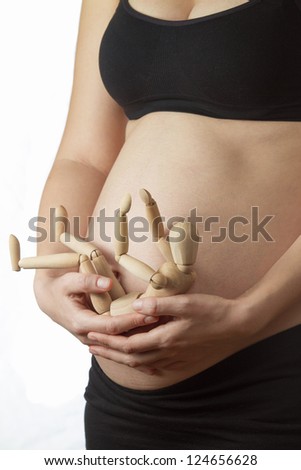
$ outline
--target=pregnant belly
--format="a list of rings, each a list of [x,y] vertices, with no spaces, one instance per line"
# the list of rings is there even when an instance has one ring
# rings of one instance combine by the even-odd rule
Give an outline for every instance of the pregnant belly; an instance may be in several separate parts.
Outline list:
[[[139,188],[147,188],[157,202],[165,222],[166,228],[170,226],[174,217],[190,217],[197,221],[199,244],[195,269],[197,278],[189,292],[199,292],[232,298],[237,297],[259,280],[300,234],[301,224],[301,213],[298,209],[301,193],[299,181],[301,172],[301,160],[297,142],[299,133],[293,124],[288,129],[286,124],[247,123],[226,122],[213,120],[173,113],[155,113],[140,120],[129,133],[127,140],[108,177],[95,208],[95,241],[105,254],[115,270],[120,273],[120,280],[127,292],[134,291],[145,292],[146,284],[115,263],[113,250],[114,230],[112,218],[125,193],[132,194],[132,206],[128,215],[130,240],[128,253],[156,269],[162,264],[163,259],[147,230],[143,203],[139,197]],[[192,375],[192,371],[170,372],[149,378],[138,371],[98,358],[101,366],[112,379],[126,387],[151,389],[169,385]],[[285,329],[286,323],[279,324],[278,329]],[[268,136],[278,136],[272,141]],[[261,124],[261,133],[257,132]],[[231,126],[240,126],[234,130]]]

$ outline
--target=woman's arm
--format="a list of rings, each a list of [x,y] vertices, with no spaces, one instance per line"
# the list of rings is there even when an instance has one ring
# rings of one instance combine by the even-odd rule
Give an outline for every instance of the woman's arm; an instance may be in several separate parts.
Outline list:
[[[107,93],[101,79],[98,67],[98,52],[102,36],[118,4],[118,0],[83,0],[80,19],[75,61],[73,85],[68,115],[64,132],[54,163],[46,183],[40,205],[39,215],[48,221],[43,226],[50,235],[50,225],[49,210],[59,205],[67,207],[69,219],[79,218],[81,234],[85,235],[87,227],[87,218],[92,212],[106,178],[124,142],[125,134],[126,118],[122,110]],[[121,320],[100,317],[89,309],[83,292],[100,292],[109,288],[110,283],[101,287],[97,284],[101,276],[76,273],[65,270],[38,270],[35,277],[34,288],[37,301],[41,309],[55,321],[66,328],[82,341],[88,343],[86,333],[92,329],[99,331],[124,331],[144,323],[144,318],[140,315],[133,315]],[[49,241],[49,237],[44,241],[38,243],[38,255],[65,251],[62,244]]]
[[[61,205],[66,206],[70,220],[75,216],[79,217],[81,224],[81,233],[85,235],[87,226],[87,216],[91,214],[106,178],[124,142],[126,119],[122,110],[107,93],[102,82],[98,68],[98,51],[103,33],[119,1],[114,0],[83,0],[82,5],[76,51],[72,92],[66,124],[59,148],[42,196],[39,215],[49,220],[49,209]],[[47,240],[38,244],[38,254],[52,253],[56,251],[62,251],[62,245],[51,243]],[[57,274],[53,272],[39,271],[38,276]],[[45,227],[49,234],[49,225]]]
[[[170,297],[140,299],[133,304],[136,311],[147,316],[171,316],[175,320],[159,326],[149,332],[129,337],[105,335],[93,332],[87,336],[94,342],[90,349],[91,353],[134,367],[147,366],[154,370],[169,370],[195,366],[195,371],[209,367],[213,364],[263,338],[279,331],[278,324],[285,319],[286,328],[296,325],[296,313],[293,307],[297,306],[301,299],[301,236],[299,236],[291,246],[256,284],[237,299],[227,299],[217,296],[201,294],[189,294]],[[298,321],[301,323],[301,312]]]
[[[243,306],[248,313],[245,318],[244,327],[255,334],[270,324],[275,324],[280,320],[283,315],[287,316],[287,312],[300,302],[301,298],[301,234],[289,248],[258,282],[237,299]],[[300,314],[300,323],[301,321],[301,312]]]

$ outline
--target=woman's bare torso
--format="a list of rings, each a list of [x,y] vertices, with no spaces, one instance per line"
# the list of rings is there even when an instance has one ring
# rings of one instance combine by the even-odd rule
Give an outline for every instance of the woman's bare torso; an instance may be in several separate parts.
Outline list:
[[[163,112],[150,113],[138,120],[128,122],[125,143],[106,181],[95,208],[95,218],[101,214],[112,218],[125,193],[131,192],[133,199],[129,220],[144,216],[144,206],[138,195],[140,187],[149,190],[158,203],[162,216],[167,220],[174,216],[187,217],[194,211],[199,218],[198,231],[202,237],[195,266],[197,278],[190,291],[218,295],[230,298],[236,298],[257,282],[295,240],[301,231],[301,212],[298,207],[301,196],[300,176],[301,172],[301,122],[266,122],[225,120],[178,112]],[[179,2],[175,0],[144,2],[130,0],[131,6],[142,13],[167,20],[191,19],[208,15],[247,2],[243,0],[208,0]],[[207,368],[208,364],[198,365],[198,370],[163,371],[153,376],[148,376],[136,370],[101,358],[97,358],[104,371],[112,380],[126,387],[141,389],[153,389],[167,386],[184,379]],[[113,266],[120,274],[120,279],[126,291],[145,291],[146,285],[119,266],[114,260],[113,245],[106,237],[114,239],[114,227],[112,221],[107,221],[101,228],[95,222],[95,240]],[[130,234],[130,254],[157,269],[164,260],[150,239],[142,243],[136,239],[146,234],[141,232],[133,232],[133,225]],[[262,339],[299,323],[301,319],[301,306],[296,305],[291,311],[277,320],[261,333]]]
[[[221,120],[183,113],[157,112],[128,123],[126,141],[107,179],[96,206],[94,215],[112,217],[125,193],[130,192],[133,198],[129,221],[144,215],[144,206],[138,194],[140,188],[147,188],[157,201],[163,217],[167,220],[174,216],[188,217],[194,209],[202,221],[197,224],[199,233],[202,237],[195,266],[197,278],[190,292],[198,292],[236,298],[258,281],[295,240],[301,231],[301,213],[298,208],[301,195],[300,175],[301,171],[301,124],[290,122],[262,122]],[[154,376],[148,376],[136,370],[99,358],[100,365],[110,378],[124,386],[141,389],[150,389],[163,387],[192,375],[196,371],[163,372]],[[113,250],[114,226],[111,220],[101,227],[95,221],[95,240],[120,275],[120,279],[126,291],[144,291],[147,285],[115,263]],[[136,232],[130,231],[130,254],[156,268],[164,261],[146,232]],[[262,333],[267,336],[299,323],[301,319],[301,310],[296,305],[294,312],[288,313]],[[146,234],[149,238],[142,243],[137,240]]]

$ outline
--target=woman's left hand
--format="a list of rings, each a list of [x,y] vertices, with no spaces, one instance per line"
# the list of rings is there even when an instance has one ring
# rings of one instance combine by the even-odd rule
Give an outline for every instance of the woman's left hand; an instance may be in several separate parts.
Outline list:
[[[155,373],[161,370],[178,370],[188,368],[202,369],[209,367],[220,360],[250,344],[251,335],[248,318],[248,310],[241,299],[226,299],[221,297],[203,294],[185,294],[166,297],[153,297],[143,298],[134,302],[133,306],[138,313],[154,317],[168,317],[169,321],[159,325],[147,332],[134,334],[128,337],[121,335],[93,333],[88,334],[89,339],[94,341],[89,350],[93,354],[140,370],[144,369],[149,373]]]

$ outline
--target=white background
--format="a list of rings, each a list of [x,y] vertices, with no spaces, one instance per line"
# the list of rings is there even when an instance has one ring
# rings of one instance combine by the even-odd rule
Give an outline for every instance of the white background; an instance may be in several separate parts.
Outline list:
[[[32,256],[36,253],[34,244],[27,241],[28,236],[33,234],[28,227],[29,219],[37,215],[39,200],[47,175],[56,153],[64,127],[71,90],[76,42],[81,4],[81,0],[23,0],[5,1],[1,0],[0,5],[0,136],[1,161],[0,182],[1,223],[0,238],[1,255],[0,272],[1,285],[0,362],[0,449],[84,449],[83,418],[84,405],[83,394],[87,382],[90,359],[88,349],[66,331],[51,321],[36,305],[32,289],[33,271],[11,272],[8,251],[8,234],[13,233],[20,239],[22,256]]]
[[[1,211],[0,250],[1,255],[0,272],[1,301],[0,322],[0,449],[14,450],[19,449],[84,449],[83,417],[84,407],[83,393],[87,382],[90,359],[87,349],[67,332],[47,318],[37,307],[32,290],[33,271],[11,272],[8,251],[8,234],[13,233],[20,238],[23,256],[35,255],[35,246],[27,241],[29,235],[28,220],[37,214],[39,200],[45,181],[58,147],[65,123],[71,89],[75,49],[81,0],[0,0],[0,150],[1,160],[0,183],[0,207]],[[291,462],[279,459],[278,453],[268,453],[270,458],[274,456],[273,468],[298,468],[295,464],[301,456],[290,453]],[[16,468],[11,455],[3,452],[1,456],[9,458],[4,468]],[[32,468],[41,468],[43,458],[38,454],[39,459]],[[19,467],[24,463],[25,454],[20,453]],[[265,462],[257,467],[267,469],[269,463]]]

